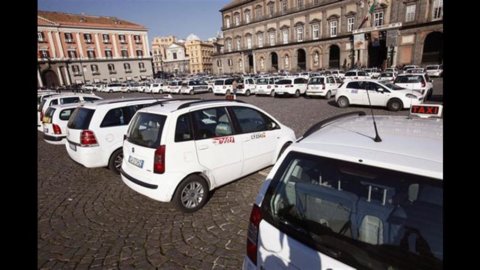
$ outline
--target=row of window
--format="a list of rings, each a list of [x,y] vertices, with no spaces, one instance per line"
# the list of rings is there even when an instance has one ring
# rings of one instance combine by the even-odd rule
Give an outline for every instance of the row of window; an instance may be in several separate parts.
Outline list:
[[[291,11],[297,11],[306,7],[305,4],[305,0],[296,0],[294,6],[289,9],[288,4],[288,0],[279,0],[278,9],[277,14],[275,11],[275,3],[270,1],[267,5],[266,15],[270,17],[277,15],[282,15],[287,13]],[[255,17],[257,21],[263,18],[263,8],[260,4],[255,7]],[[252,15],[250,9],[247,9],[243,11],[244,17],[244,22],[247,24],[252,21]],[[233,21],[236,27],[241,24],[240,13],[236,11],[233,15]],[[230,29],[231,25],[231,18],[227,15],[225,18],[225,27]],[[320,0],[313,0],[313,6],[320,4]]]
[[[434,0],[432,6],[432,19],[435,20],[441,19],[443,16],[443,0]],[[415,21],[416,4],[406,6],[405,18],[405,22],[410,22]],[[277,14],[280,15],[285,14],[289,11],[288,6],[288,0],[279,0],[279,10]],[[252,22],[250,8],[243,11],[244,16],[244,20],[245,24]],[[233,15],[233,20],[234,26],[241,26],[241,18],[239,12],[235,12]],[[274,2],[269,2],[267,10],[269,16],[272,17],[276,15],[275,10]],[[258,20],[262,19],[262,10],[263,10],[261,5],[257,5],[255,8],[255,15]],[[296,0],[296,8],[291,11],[296,11],[305,7],[304,0]],[[232,27],[231,23],[231,19],[228,14],[225,18],[225,27],[228,28]],[[314,1],[313,4],[314,6],[319,4],[319,1]],[[377,24],[374,26],[383,25],[381,24]],[[382,13],[382,21],[383,19],[383,11]],[[347,30],[350,32],[352,30]]]
[[[46,59],[51,57],[50,56],[49,51],[46,49],[41,49],[40,48],[39,53],[40,58]],[[68,58],[73,59],[74,59],[78,58],[77,53],[77,51],[73,49],[69,49],[67,52]],[[95,51],[92,49],[88,49],[87,52],[87,57],[90,59],[95,59],[96,57]],[[105,57],[108,58],[113,58],[113,55],[111,49],[107,49],[103,52],[105,52]],[[121,50],[121,54],[122,58],[127,58],[129,57],[128,52],[127,50]],[[140,58],[143,57],[143,50],[136,50],[136,56]]]
[[[91,71],[93,75],[100,75],[100,74],[98,66],[99,65],[94,64],[90,65]],[[74,75],[82,75],[81,73],[80,66],[78,65],[72,65],[72,70]],[[115,64],[108,64],[108,69],[110,74],[115,74],[116,72],[115,68]],[[131,65],[128,63],[124,63],[123,66],[126,74],[127,73],[131,73]],[[145,65],[143,62],[139,62],[138,65],[140,72],[145,72],[146,70]]]
[[[64,33],[65,42],[70,43],[75,43],[74,38],[72,33]],[[84,39],[87,44],[89,44],[93,43],[92,34],[83,34]],[[103,43],[107,44],[111,43],[110,38],[110,34],[102,34],[103,42]],[[45,36],[43,32],[38,32],[38,42],[44,42],[46,41]],[[134,35],[134,41],[137,45],[142,43],[141,36],[139,35]],[[118,35],[119,42],[123,44],[127,43],[125,35]]]
[[[320,62],[320,53],[316,50],[312,55],[312,60],[313,66],[319,66]],[[289,68],[289,58],[290,58],[288,54],[286,54],[282,59],[285,68]],[[265,69],[265,61],[264,57],[260,57],[259,61],[260,69],[261,70]],[[239,70],[243,69],[243,60],[239,58],[238,62],[238,66]],[[222,61],[218,58],[216,63],[217,67],[222,67]],[[233,66],[233,60],[231,59],[227,59],[227,62],[228,66]]]

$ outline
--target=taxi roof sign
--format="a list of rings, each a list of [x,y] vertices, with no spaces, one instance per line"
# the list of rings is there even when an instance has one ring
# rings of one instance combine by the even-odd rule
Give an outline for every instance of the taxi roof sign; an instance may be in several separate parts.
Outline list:
[[[423,104],[421,105],[415,105],[411,106],[410,111],[410,115],[415,115],[423,118],[436,117],[441,117],[443,111],[443,107],[442,105],[430,104]]]

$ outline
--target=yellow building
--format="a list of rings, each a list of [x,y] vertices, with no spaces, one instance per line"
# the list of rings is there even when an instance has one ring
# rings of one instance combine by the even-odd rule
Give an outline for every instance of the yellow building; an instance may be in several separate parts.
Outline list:
[[[191,74],[203,73],[212,74],[212,55],[214,51],[214,46],[212,42],[208,42],[201,41],[199,37],[191,33],[187,38],[185,43],[186,53],[189,57],[190,61],[189,68]]]

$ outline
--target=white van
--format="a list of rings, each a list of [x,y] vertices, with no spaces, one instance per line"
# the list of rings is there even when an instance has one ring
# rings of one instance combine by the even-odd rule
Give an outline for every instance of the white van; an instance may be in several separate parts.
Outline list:
[[[362,112],[351,112],[322,121],[314,125],[296,142],[289,146],[267,176],[256,198],[251,212],[247,235],[247,253],[244,259],[243,269],[443,269],[443,119],[426,119],[414,117],[415,111],[431,112],[436,116],[441,115],[441,105],[423,105],[412,108],[412,115],[408,117],[380,115],[375,116],[378,132],[378,141],[373,126],[372,117]]]

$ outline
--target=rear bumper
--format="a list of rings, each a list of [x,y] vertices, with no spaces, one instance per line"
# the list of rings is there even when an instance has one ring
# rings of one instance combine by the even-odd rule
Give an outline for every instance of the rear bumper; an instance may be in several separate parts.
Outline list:
[[[104,158],[102,151],[99,146],[85,147],[75,143],[66,140],[65,146],[68,154],[74,161],[88,168],[104,167],[108,166],[108,158]],[[74,151],[72,147],[76,149]]]
[[[66,136],[56,136],[48,135],[44,133],[43,137],[45,141],[46,142],[52,144],[65,144],[66,140]]]

